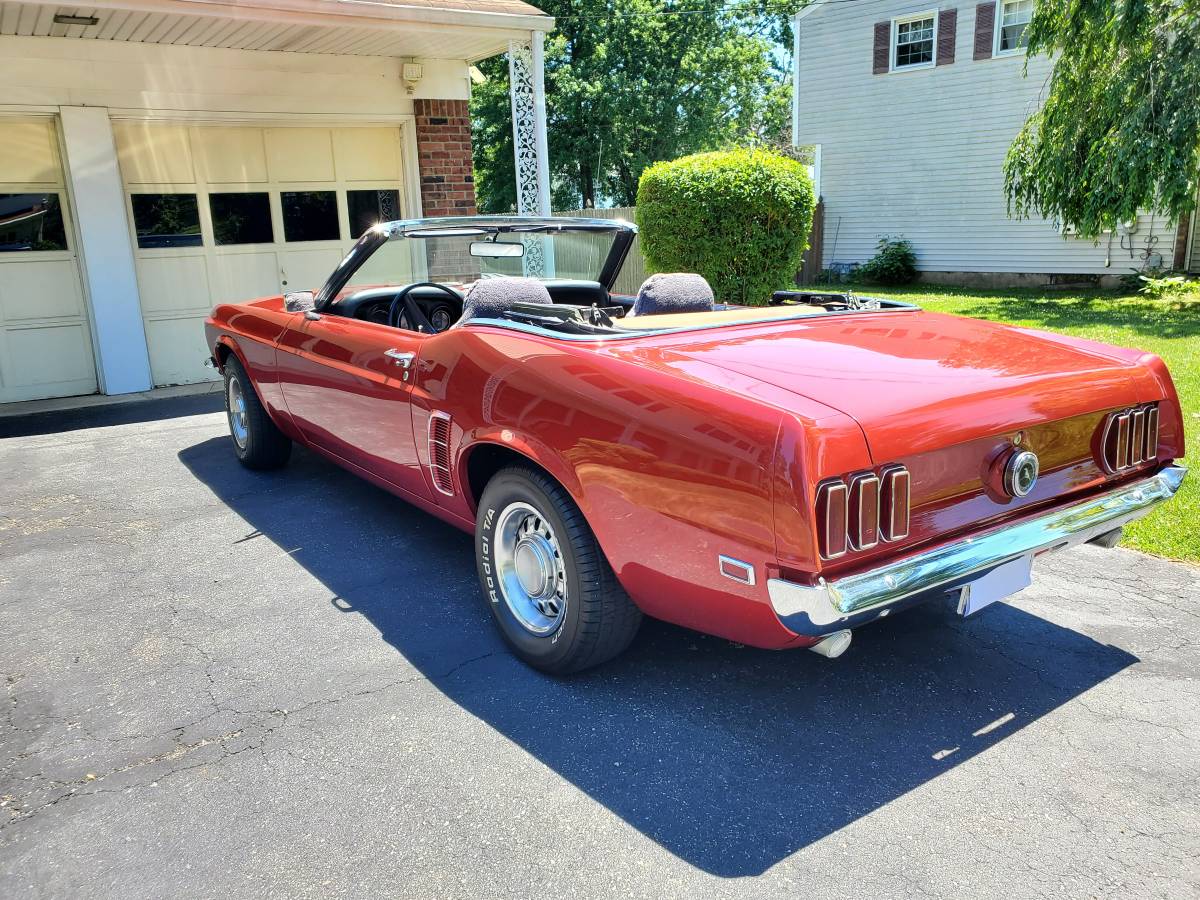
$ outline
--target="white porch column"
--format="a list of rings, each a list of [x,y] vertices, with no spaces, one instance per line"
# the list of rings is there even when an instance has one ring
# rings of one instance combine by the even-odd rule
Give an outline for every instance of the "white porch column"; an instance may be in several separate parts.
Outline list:
[[[100,387],[104,394],[118,394],[149,390],[152,382],[123,189],[108,109],[100,107],[60,107],[61,126],[65,151],[66,173],[73,201],[80,242],[80,251],[88,289]]]
[[[509,44],[510,96],[512,107],[516,180],[517,210],[520,215],[551,215],[544,79],[544,33],[533,31],[529,43],[514,41]]]

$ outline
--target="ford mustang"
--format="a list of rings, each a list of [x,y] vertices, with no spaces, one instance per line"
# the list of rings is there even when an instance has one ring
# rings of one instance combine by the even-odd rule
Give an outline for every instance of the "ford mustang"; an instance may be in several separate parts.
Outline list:
[[[847,649],[853,629],[918,603],[942,601],[966,616],[1029,585],[1035,557],[1084,542],[1114,544],[1123,526],[1173,496],[1183,479],[1183,417],[1167,368],[1153,355],[1064,336],[923,311],[914,305],[835,293],[780,292],[753,307],[718,304],[704,278],[687,273],[653,275],[633,298],[611,290],[637,229],[623,222],[561,218],[472,217],[391,222],[369,229],[319,290],[217,306],[206,323],[207,345],[223,377],[233,449],[243,465],[255,469],[284,466],[294,441],[473,535],[483,597],[504,639],[521,659],[547,672],[571,673],[610,659],[629,645],[644,614],[761,648],[807,647],[831,658]]]

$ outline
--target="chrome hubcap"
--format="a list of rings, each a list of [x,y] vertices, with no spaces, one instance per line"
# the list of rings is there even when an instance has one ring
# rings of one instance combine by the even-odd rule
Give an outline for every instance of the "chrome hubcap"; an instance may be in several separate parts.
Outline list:
[[[248,437],[248,423],[245,399],[240,380],[236,377],[231,377],[228,386],[228,411],[231,433],[239,448],[245,449]]]
[[[496,521],[495,558],[501,593],[510,612],[527,631],[540,636],[550,634],[559,627],[566,612],[567,593],[564,563],[561,548],[551,526],[538,510],[526,503],[518,502],[505,507]]]

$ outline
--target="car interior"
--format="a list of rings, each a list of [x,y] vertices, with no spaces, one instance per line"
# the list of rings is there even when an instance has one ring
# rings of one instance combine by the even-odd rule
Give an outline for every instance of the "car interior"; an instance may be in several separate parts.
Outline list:
[[[370,287],[344,294],[330,312],[416,332],[439,333],[474,320],[504,319],[549,328],[554,331],[592,335],[652,331],[741,323],[772,321],[839,311],[880,308],[879,301],[858,299],[848,294],[793,291],[775,292],[770,305],[751,307],[716,303],[711,287],[701,275],[689,273],[662,273],[649,276],[634,298],[611,294],[600,282],[570,279],[541,280],[514,276],[487,276],[468,285],[428,282],[401,287]]]
[[[462,318],[465,298],[475,284],[494,282],[505,284],[526,279],[496,277],[483,279],[470,285],[453,284],[420,284],[406,286],[411,289],[408,295],[428,321],[428,326],[421,328],[419,317],[411,316],[418,321],[409,323],[410,314],[401,308],[397,326],[409,330],[421,330],[437,333],[446,330]],[[395,286],[365,288],[342,295],[329,311],[347,317],[387,325],[396,299],[400,292]],[[632,299],[610,294],[599,282],[573,279],[556,279],[541,282],[553,303],[582,307],[622,307],[632,303]]]

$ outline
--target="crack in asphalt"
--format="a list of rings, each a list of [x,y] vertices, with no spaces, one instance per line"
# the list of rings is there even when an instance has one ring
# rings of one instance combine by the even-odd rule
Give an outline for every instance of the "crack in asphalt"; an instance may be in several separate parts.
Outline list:
[[[74,781],[44,781],[42,787],[65,789],[58,797],[34,807],[23,808],[17,797],[6,790],[3,806],[9,813],[9,819],[0,822],[0,835],[17,824],[25,822],[68,799],[120,792],[146,787],[195,768],[221,764],[242,753],[252,750],[264,750],[267,740],[309,710],[325,708],[380,694],[398,687],[422,682],[433,683],[451,678],[472,665],[506,652],[492,651],[471,657],[454,664],[443,672],[431,675],[419,674],[392,680],[384,684],[335,696],[308,701],[296,707],[247,710],[222,705],[216,698],[215,689],[217,682],[212,670],[215,661],[203,647],[176,636],[175,640],[203,657],[207,696],[213,711],[198,719],[170,729],[159,736],[174,735],[177,745],[171,750]],[[107,789],[102,785],[105,780],[156,764],[178,761],[201,749],[216,745],[223,751],[217,759],[171,768],[149,779],[117,789]],[[220,714],[231,714],[249,719],[244,727],[213,737],[206,737],[185,743],[181,741],[182,735]],[[259,735],[242,748],[230,751],[228,743],[252,730],[260,731]],[[18,704],[12,687],[22,679],[20,675],[7,677],[10,710]],[[35,756],[36,751],[12,757],[11,763]],[[92,738],[89,734],[91,740],[118,743],[118,738]],[[25,782],[41,778],[38,773],[19,779]],[[18,730],[35,731],[12,726]]]

